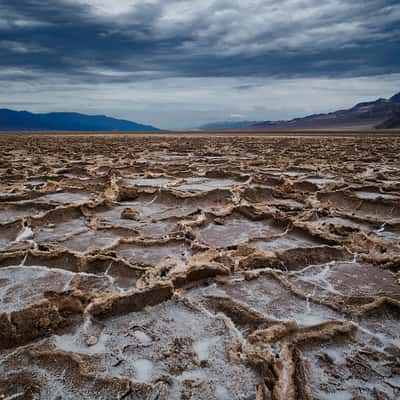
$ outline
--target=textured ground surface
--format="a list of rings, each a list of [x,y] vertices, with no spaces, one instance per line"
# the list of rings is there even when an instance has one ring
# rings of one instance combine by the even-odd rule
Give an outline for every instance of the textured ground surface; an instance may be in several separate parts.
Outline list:
[[[400,138],[322,137],[189,137],[0,135],[0,399],[208,399],[213,400],[400,399]]]

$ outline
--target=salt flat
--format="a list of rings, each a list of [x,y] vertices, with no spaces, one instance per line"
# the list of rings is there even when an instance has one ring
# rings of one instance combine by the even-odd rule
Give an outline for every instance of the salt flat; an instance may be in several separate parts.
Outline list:
[[[393,133],[256,133],[258,132],[138,134],[0,134],[0,398],[21,399],[260,399],[396,399],[400,397],[400,283],[400,135]]]

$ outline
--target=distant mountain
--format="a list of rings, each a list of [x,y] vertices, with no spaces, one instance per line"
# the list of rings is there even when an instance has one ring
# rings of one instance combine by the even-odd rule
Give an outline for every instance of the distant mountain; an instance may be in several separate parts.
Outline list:
[[[126,120],[116,119],[102,115],[87,115],[76,113],[70,113],[58,112],[43,114],[36,114],[25,111],[15,111],[7,109],[0,109],[0,131],[12,131],[16,130],[29,131],[35,130],[42,131],[134,131],[158,131],[159,129],[149,125],[144,125]]]
[[[206,124],[199,127],[198,129],[205,131],[221,130],[230,129],[238,129],[250,126],[258,123],[260,121],[224,121],[220,122],[215,122]]]
[[[389,119],[384,122],[376,127],[378,129],[400,129],[400,112],[397,113]]]
[[[278,121],[274,122],[268,121],[257,123],[240,129],[249,130],[286,131],[297,130],[345,130],[368,129],[388,127],[398,127],[397,123],[400,112],[400,92],[389,99],[379,99],[375,101],[359,103],[350,109],[337,111],[326,114],[316,114],[287,121]]]
[[[390,101],[392,102],[399,103],[400,103],[400,92],[391,97]]]

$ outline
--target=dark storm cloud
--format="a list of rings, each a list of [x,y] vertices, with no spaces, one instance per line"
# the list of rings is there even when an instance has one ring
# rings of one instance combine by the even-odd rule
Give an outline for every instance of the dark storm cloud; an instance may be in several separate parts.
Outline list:
[[[145,80],[163,77],[274,76],[288,77],[333,76],[360,76],[399,72],[400,58],[400,4],[396,1],[358,0],[350,2],[342,0],[319,1],[315,0],[286,0],[282,1],[250,0],[246,2],[218,0],[194,0],[190,1],[172,0],[113,0],[54,0],[46,2],[37,0],[10,0],[0,6],[0,75],[12,76],[12,69],[26,70],[25,80],[45,73],[63,76],[75,82],[116,82]],[[22,74],[16,73],[15,80]]]
[[[394,95],[400,84],[400,2],[394,0],[105,0],[0,0],[0,106],[40,112],[55,111],[75,111],[106,114],[172,129],[185,129],[202,125],[211,121],[237,119],[239,115],[248,120],[284,119],[351,106],[361,101]]]

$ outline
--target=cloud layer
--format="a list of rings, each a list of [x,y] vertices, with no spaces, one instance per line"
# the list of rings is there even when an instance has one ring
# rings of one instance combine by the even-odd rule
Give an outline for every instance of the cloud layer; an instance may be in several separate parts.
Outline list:
[[[47,84],[51,81],[56,91],[65,85],[78,93],[82,85],[96,85],[99,91],[118,86],[133,87],[144,82],[156,95],[158,86],[169,80],[187,82],[191,79],[202,80],[208,88],[193,88],[199,97],[199,104],[210,99],[211,86],[219,78],[226,82],[231,79],[239,95],[254,90],[254,82],[274,80],[283,84],[284,80],[337,79],[385,75],[390,76],[400,72],[400,3],[396,0],[325,0],[136,0],[54,0],[46,2],[38,0],[13,0],[0,5],[0,81],[15,84],[15,86]],[[19,100],[31,103],[36,102],[33,97]],[[239,110],[230,110],[227,115],[243,113]]]

